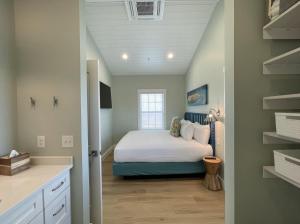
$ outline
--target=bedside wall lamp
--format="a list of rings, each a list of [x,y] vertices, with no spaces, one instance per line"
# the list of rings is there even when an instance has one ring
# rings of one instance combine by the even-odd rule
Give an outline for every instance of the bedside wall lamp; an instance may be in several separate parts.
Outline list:
[[[211,123],[217,121],[221,120],[220,119],[220,109],[211,108],[209,111],[209,112],[205,120],[206,122]]]

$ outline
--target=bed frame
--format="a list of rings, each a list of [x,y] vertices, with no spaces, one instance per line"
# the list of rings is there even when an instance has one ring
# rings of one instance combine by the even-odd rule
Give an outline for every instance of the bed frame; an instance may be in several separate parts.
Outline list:
[[[198,174],[205,173],[205,169],[203,161],[197,162],[113,162],[113,176],[128,176],[159,175],[164,175],[187,174]],[[205,121],[207,114],[199,113],[195,113],[185,112],[184,118],[192,122],[197,122],[201,124],[208,124]],[[213,149],[213,155],[215,155],[215,123],[210,123],[211,131],[209,143]]]

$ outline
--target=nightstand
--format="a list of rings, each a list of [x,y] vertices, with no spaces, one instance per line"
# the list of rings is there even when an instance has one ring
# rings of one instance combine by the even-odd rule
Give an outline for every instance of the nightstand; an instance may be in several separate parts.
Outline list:
[[[221,163],[222,163],[222,160],[220,158],[211,156],[205,156],[207,157],[203,157],[204,165],[205,163],[206,173],[204,182],[205,188],[206,186],[209,190],[216,191],[222,190],[222,187],[221,182],[218,176]]]

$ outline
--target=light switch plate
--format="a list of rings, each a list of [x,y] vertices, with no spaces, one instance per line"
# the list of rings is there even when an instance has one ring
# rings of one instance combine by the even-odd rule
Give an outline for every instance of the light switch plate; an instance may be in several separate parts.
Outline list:
[[[45,140],[45,136],[37,136],[37,147],[40,148],[45,148],[46,144]]]
[[[73,136],[62,136],[62,147],[65,148],[73,148],[74,146],[74,141]]]

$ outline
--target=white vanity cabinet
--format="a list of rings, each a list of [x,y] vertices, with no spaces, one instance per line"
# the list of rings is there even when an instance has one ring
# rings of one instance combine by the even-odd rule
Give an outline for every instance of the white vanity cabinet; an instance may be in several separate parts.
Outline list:
[[[69,173],[67,173],[65,174],[60,176],[56,178],[49,184],[45,187],[43,191],[44,201],[44,206],[47,207],[54,199],[58,197],[58,195],[62,194],[66,189],[70,187],[70,178]]]
[[[70,212],[71,204],[70,206],[71,201],[70,192],[70,177],[69,173],[64,175],[60,176],[50,183],[44,190],[44,202],[45,210],[44,208],[45,214],[45,224],[70,224],[71,222],[71,216]]]
[[[71,203],[70,196],[70,178],[69,173],[68,173],[57,178],[47,186],[44,190],[44,207],[45,224],[69,224],[71,223],[70,208],[70,201]]]
[[[44,222],[44,217],[43,212],[42,212],[38,214],[38,216],[33,219],[29,224],[43,224]]]
[[[38,192],[30,196],[22,202],[18,204],[12,209],[2,216],[0,218],[0,223],[3,224],[24,224],[31,223],[31,221],[43,211],[43,200],[42,191],[38,191]]]
[[[51,165],[37,165],[15,176],[9,177],[0,176],[0,224],[71,224],[71,208],[70,185],[70,169],[73,167],[69,165],[67,166],[59,165],[55,166]]]
[[[71,222],[70,209],[70,189],[68,188],[63,192],[51,203],[45,209],[45,224],[70,224]]]

